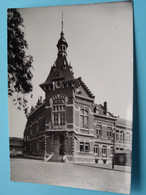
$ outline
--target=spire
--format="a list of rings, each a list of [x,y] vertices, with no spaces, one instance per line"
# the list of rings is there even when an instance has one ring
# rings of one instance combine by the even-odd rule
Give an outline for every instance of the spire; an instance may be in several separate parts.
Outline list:
[[[62,14],[62,20],[61,25],[62,23],[61,29],[62,34],[63,32],[63,24],[64,26],[63,21],[63,11]]]
[[[60,36],[61,36],[57,44],[58,52],[58,56],[62,56],[67,55],[66,52],[66,48],[67,50],[68,45],[64,37],[63,26],[64,26],[63,19],[63,13],[62,11],[62,16],[61,27],[61,31]]]

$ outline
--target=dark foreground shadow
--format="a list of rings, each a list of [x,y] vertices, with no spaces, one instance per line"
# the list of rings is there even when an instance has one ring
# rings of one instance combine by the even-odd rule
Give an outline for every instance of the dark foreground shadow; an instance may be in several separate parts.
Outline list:
[[[133,88],[134,92],[133,109],[133,141],[132,158],[132,172],[131,189],[135,191],[135,190],[137,191],[138,190],[139,191],[141,185],[140,174],[140,128],[139,121],[140,115],[139,108],[138,85],[138,63],[137,59],[136,44],[136,40],[135,31],[134,34],[134,40],[135,38],[134,47],[134,86]]]

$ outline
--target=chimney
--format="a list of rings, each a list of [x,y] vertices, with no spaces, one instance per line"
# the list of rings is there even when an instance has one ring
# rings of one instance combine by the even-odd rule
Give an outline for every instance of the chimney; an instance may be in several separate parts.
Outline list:
[[[104,112],[106,116],[107,113],[107,102],[105,100],[104,105]]]

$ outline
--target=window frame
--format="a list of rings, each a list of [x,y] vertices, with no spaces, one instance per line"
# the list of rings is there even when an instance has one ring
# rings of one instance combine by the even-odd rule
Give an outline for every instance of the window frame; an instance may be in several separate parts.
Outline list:
[[[89,153],[90,151],[90,142],[86,141],[84,142],[85,141],[80,141],[80,153]],[[81,147],[82,145],[82,149],[81,151]],[[86,148],[87,146],[87,150]]]
[[[84,108],[81,108],[80,111],[80,128],[83,129],[87,129],[85,130],[89,129],[89,113],[88,109]]]
[[[107,157],[107,146],[102,146],[102,156]]]
[[[94,144],[94,155],[99,156],[99,144],[95,143]]]
[[[125,137],[126,143],[130,143],[130,133],[128,132],[126,132]],[[128,135],[128,140],[127,138]]]
[[[65,114],[66,108],[65,100],[61,98],[53,100],[52,112],[53,116],[53,125],[56,126],[65,125],[66,113]]]
[[[96,136],[98,137],[102,137],[102,126],[100,125],[96,125]]]

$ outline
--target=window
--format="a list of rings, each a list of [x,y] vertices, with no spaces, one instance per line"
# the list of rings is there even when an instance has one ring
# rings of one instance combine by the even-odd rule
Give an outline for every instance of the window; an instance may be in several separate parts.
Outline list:
[[[89,152],[90,148],[90,146],[89,142],[80,142],[80,152]]]
[[[107,148],[108,147],[104,146],[102,148],[102,154],[103,156],[107,156]]]
[[[36,145],[36,150],[39,150],[39,142],[37,142]]]
[[[80,124],[82,129],[83,128],[88,129],[88,111],[84,109],[81,109],[80,120]]]
[[[123,141],[124,135],[123,137],[123,132],[121,130],[120,135],[120,141]]]
[[[30,137],[32,134],[32,129],[30,129]]]
[[[26,135],[26,141],[30,140],[29,139],[29,135]]]
[[[107,127],[107,137],[110,138],[111,138],[112,134],[112,130],[111,127]]]
[[[58,113],[54,113],[54,125],[58,125],[58,120],[59,122],[58,117],[59,119],[58,114]]]
[[[54,100],[53,103],[53,113],[54,125],[65,125],[65,100],[61,99],[56,99],[58,100]]]
[[[119,135],[119,131],[116,131],[115,137],[116,141],[119,141],[120,137]]]
[[[89,143],[85,143],[85,152],[89,152]]]
[[[36,131],[38,134],[39,130],[39,124],[36,124]]]
[[[126,136],[126,142],[129,143],[130,143],[130,135],[127,131]]]
[[[39,131],[39,118],[37,116],[36,121],[36,126],[33,127],[36,128],[36,133],[40,132]]]
[[[102,135],[102,133],[101,126],[97,125],[99,126],[96,126],[96,133],[97,137],[101,137]]]
[[[84,142],[80,142],[80,152],[84,152]]]
[[[66,50],[66,46],[64,45],[60,45],[59,47],[59,51],[65,51]]]
[[[65,112],[61,112],[60,115],[60,125],[64,125],[65,123]]]
[[[95,144],[94,147],[94,154],[99,155],[99,148],[98,144]]]

